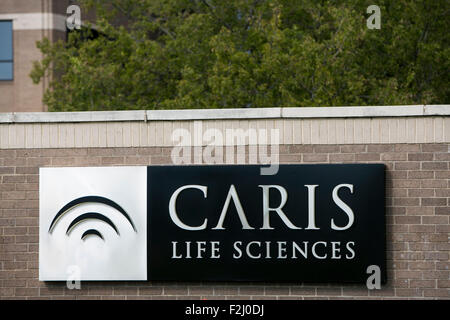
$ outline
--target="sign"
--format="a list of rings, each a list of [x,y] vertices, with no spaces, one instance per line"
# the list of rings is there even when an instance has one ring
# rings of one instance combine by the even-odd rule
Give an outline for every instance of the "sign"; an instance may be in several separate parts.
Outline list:
[[[86,168],[42,169],[41,176],[41,280],[61,280],[63,265],[84,261],[80,280],[226,281],[353,282],[365,283],[369,276],[366,272],[370,266],[380,267],[382,283],[386,282],[385,251],[385,181],[384,164],[315,164],[311,165],[281,165],[276,176],[260,175],[260,165],[178,166],[158,166],[127,168]],[[56,264],[62,266],[55,270],[55,250],[64,255],[68,241],[77,257]],[[120,246],[122,235],[119,228],[124,228],[128,243]],[[61,230],[56,238],[57,223],[61,218]],[[79,184],[70,184],[60,182],[73,180]],[[89,225],[89,221],[97,223],[97,229]],[[124,170],[120,177],[114,178],[120,170]],[[104,184],[93,183],[99,180],[106,180]],[[111,260],[113,256],[122,257],[116,261]]]
[[[281,165],[278,174],[273,176],[260,175],[260,166],[156,166],[148,168],[149,278],[153,280],[271,281],[326,282],[365,282],[368,276],[366,272],[368,265],[378,265],[382,271],[382,281],[386,278],[385,271],[384,165],[374,164],[316,165]]]
[[[72,280],[147,280],[147,180],[146,167],[108,167],[104,168],[40,168],[40,218],[39,241],[39,280],[44,281],[66,281],[74,272],[79,279]]]

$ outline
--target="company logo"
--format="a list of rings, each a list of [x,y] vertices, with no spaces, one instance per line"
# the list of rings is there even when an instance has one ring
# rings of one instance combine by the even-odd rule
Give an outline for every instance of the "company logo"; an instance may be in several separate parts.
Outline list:
[[[66,281],[68,289],[80,289],[82,281],[133,281],[150,279],[154,281],[206,281],[210,280],[251,281],[348,282],[366,283],[369,289],[377,289],[386,282],[385,259],[385,168],[383,164],[331,164],[299,165],[280,165],[276,176],[262,175],[260,165],[242,166],[227,165],[209,166],[93,167],[89,168],[40,168],[39,259],[39,280],[44,281]]]
[[[68,268],[75,266],[79,269],[81,281],[92,280],[147,280],[147,232],[146,228],[147,210],[146,188],[147,182],[146,167],[108,167],[106,168],[42,168],[40,172],[40,281],[66,281]],[[124,192],[124,190],[137,190],[134,192]]]
[[[49,230],[50,234],[61,217],[72,209],[83,204],[92,203],[97,203],[106,205],[115,209],[121,213],[126,219],[130,224],[136,233],[136,229],[130,217],[120,205],[113,201],[104,197],[96,196],[86,196],[74,200],[65,205],[62,209],[60,209],[53,219],[50,225]],[[74,228],[78,225],[86,220],[97,220],[105,222],[107,224],[119,235],[119,231],[115,224],[108,217],[101,213],[97,212],[85,212],[79,216],[72,220],[72,221],[67,228],[66,235],[69,235]],[[84,240],[89,236],[96,236],[105,241],[104,237],[101,232],[95,229],[88,229],[81,235],[81,239]]]

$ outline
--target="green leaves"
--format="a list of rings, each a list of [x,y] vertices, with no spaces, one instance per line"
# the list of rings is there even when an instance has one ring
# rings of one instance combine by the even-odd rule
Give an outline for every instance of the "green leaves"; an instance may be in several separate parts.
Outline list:
[[[285,0],[191,0],[83,0],[86,6],[96,9],[100,36],[95,38],[88,30],[70,33],[67,43],[44,40],[37,44],[44,56],[43,60],[35,63],[30,75],[36,83],[51,74],[50,86],[43,99],[51,111],[188,108],[286,107],[449,103],[450,94],[449,77],[449,21],[446,17],[450,7],[449,1],[443,0],[410,2],[406,1],[380,0],[381,16],[381,30],[368,30],[366,26],[366,9],[370,1],[358,0],[345,1]],[[126,27],[118,26],[125,21]]]

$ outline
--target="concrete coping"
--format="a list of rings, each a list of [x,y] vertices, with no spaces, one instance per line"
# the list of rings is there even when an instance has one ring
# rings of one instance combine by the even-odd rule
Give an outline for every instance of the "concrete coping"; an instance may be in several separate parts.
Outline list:
[[[91,122],[126,122],[169,121],[205,120],[262,119],[279,119],[284,118],[288,119],[303,118],[358,118],[387,117],[442,116],[450,116],[450,105],[404,105],[398,106],[322,107],[280,108],[205,109],[161,110],[117,111],[73,112],[50,112],[28,113],[0,113],[0,123],[68,123]]]

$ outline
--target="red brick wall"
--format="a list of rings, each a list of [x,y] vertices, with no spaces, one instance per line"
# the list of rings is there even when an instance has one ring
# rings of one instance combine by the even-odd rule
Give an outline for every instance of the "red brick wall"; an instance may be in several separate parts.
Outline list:
[[[387,249],[388,283],[380,290],[369,290],[363,285],[321,285],[294,283],[287,284],[267,283],[238,283],[106,282],[82,282],[80,290],[68,290],[64,282],[52,283],[38,282],[38,231],[39,201],[38,168],[46,166],[93,166],[171,164],[171,148],[158,148],[34,149],[0,150],[0,299],[204,299],[271,299],[362,298],[366,299],[421,298],[450,298],[449,240],[450,232],[449,216],[450,212],[450,144],[370,144],[366,145],[284,145],[280,147],[280,163],[319,163],[368,162],[385,163],[387,167]]]

